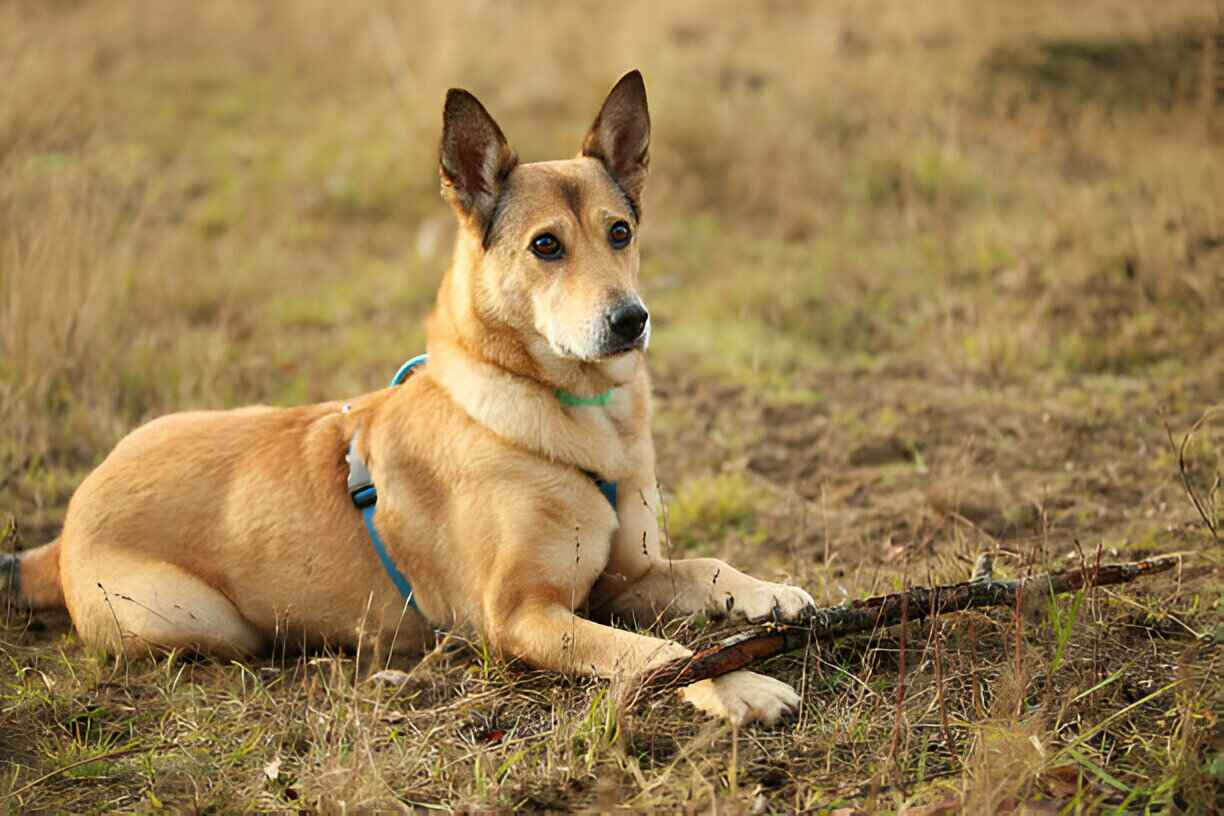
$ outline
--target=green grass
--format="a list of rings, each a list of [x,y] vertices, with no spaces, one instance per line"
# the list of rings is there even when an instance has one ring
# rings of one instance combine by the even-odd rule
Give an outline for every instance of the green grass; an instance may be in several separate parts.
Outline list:
[[[756,529],[756,508],[765,503],[767,496],[761,489],[750,484],[742,471],[738,471],[714,476],[701,476],[685,481],[680,491],[669,500],[663,517],[670,540],[682,552],[704,555],[721,554],[716,550],[730,536],[735,535],[737,545],[754,545],[762,539],[762,532]]]
[[[803,690],[804,708],[790,725],[734,732],[669,700],[636,714],[619,710],[616,687],[503,664],[471,633],[457,633],[396,688],[369,683],[370,662],[329,654],[228,664],[187,659],[124,663],[86,653],[61,615],[4,610],[0,641],[0,812],[536,810],[895,812],[952,798],[972,813],[1041,802],[1068,812],[1207,812],[1222,805],[1218,631],[1224,624],[1223,549],[1188,499],[1177,452],[1185,434],[1185,478],[1218,527],[1224,414],[1203,415],[1224,395],[1224,104],[1206,94],[1217,11],[1192,0],[1139,7],[1119,1],[1074,12],[1050,5],[1024,15],[958,2],[889,9],[867,24],[856,4],[634,5],[593,25],[591,7],[289,4],[14,4],[0,9],[0,513],[16,515],[25,547],[54,537],[74,488],[122,435],[155,415],[190,408],[334,400],[382,386],[401,361],[417,352],[454,227],[438,194],[435,151],[444,89],[466,85],[485,101],[525,160],[572,155],[606,87],[629,66],[645,71],[655,126],[643,231],[643,288],[655,322],[656,441],[673,555],[714,554],[758,575],[800,582],[825,604],[917,583],[961,580],[984,549],[1010,573],[1178,551],[1185,561],[1177,577],[1045,603],[1020,629],[1007,612],[963,616],[908,631],[904,698],[897,704],[901,644],[894,630],[771,661],[763,669]],[[668,632],[698,646],[720,634],[700,621]]]

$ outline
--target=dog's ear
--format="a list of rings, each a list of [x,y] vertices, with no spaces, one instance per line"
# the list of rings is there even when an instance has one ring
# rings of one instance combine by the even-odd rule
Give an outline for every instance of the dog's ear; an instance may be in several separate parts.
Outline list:
[[[470,93],[461,89],[450,89],[447,94],[443,115],[443,129],[440,148],[440,174],[443,194],[460,213],[476,220],[479,225],[486,227],[494,209],[501,186],[517,162],[517,157],[497,124],[478,100]]]
[[[622,189],[629,197],[634,208],[640,211],[641,196],[649,164],[650,120],[644,83],[640,71],[634,70],[622,77],[609,94],[583,142],[582,155],[600,160]]]

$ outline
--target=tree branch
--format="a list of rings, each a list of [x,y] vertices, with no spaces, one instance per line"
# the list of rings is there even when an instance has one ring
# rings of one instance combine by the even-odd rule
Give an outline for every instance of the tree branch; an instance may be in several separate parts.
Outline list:
[[[1042,574],[1011,580],[994,580],[992,558],[985,553],[978,558],[970,582],[934,587],[914,587],[904,592],[845,602],[836,606],[813,610],[804,622],[793,624],[770,623],[745,629],[689,657],[670,661],[632,680],[624,696],[629,710],[664,692],[741,669],[753,663],[789,651],[802,649],[815,641],[827,641],[851,634],[873,631],[902,622],[903,615],[912,622],[934,615],[988,606],[1014,607],[1020,593],[1035,593],[1034,598],[1076,591],[1084,587],[1122,584],[1173,568],[1180,560],[1174,555],[1139,561]]]

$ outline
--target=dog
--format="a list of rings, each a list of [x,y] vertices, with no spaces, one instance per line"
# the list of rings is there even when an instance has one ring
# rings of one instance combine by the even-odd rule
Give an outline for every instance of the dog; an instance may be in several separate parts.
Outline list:
[[[801,588],[758,580],[712,558],[666,560],[660,552],[650,384],[644,358],[651,334],[649,314],[639,292],[639,226],[649,161],[650,121],[643,78],[633,70],[613,87],[573,159],[520,164],[499,126],[472,94],[454,88],[445,99],[440,150],[441,188],[460,222],[453,255],[427,324],[427,362],[398,385],[341,403],[178,413],[157,419],[128,434],[75,491],[59,538],[0,564],[12,597],[32,608],[65,606],[86,646],[131,656],[177,650],[234,658],[258,655],[279,642],[308,650],[369,644],[400,652],[424,649],[437,628],[473,625],[497,653],[543,669],[607,677],[636,674],[692,652],[678,643],[608,625],[612,619],[643,622],[700,614],[718,618],[797,620],[814,602]],[[680,689],[683,698],[705,712],[737,721],[775,721],[800,703],[789,684],[742,670]],[[373,488],[377,502],[360,506],[359,493]]]

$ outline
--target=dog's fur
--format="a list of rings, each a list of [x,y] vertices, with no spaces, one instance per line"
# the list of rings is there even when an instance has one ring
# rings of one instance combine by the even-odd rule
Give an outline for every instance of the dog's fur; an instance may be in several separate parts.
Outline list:
[[[575,159],[520,165],[496,123],[472,95],[453,89],[445,102],[440,166],[443,191],[461,222],[453,258],[428,325],[428,363],[402,385],[339,404],[174,414],[154,421],[127,436],[74,493],[59,540],[21,555],[10,581],[31,607],[66,605],[85,643],[129,655],[176,648],[232,657],[260,653],[278,641],[306,649],[374,642],[384,649],[420,649],[436,626],[474,625],[499,652],[547,669],[611,676],[690,653],[679,644],[598,623],[613,616],[641,621],[695,613],[751,619],[796,617],[812,600],[802,589],[756,580],[715,559],[666,560],[660,555],[649,381],[643,359],[650,324],[631,342],[609,328],[616,308],[644,308],[637,291],[639,259],[636,235],[619,250],[609,241],[609,228],[621,220],[636,234],[648,162],[650,127],[643,81],[635,70],[614,86]],[[774,720],[798,702],[789,685],[742,670],[683,690],[685,698],[706,711],[738,719]],[[412,582],[420,613],[407,607],[379,563],[346,487],[345,449],[354,437],[380,491],[375,520],[393,558]],[[530,250],[541,233],[552,233],[565,248],[559,260],[543,260]],[[606,405],[565,405],[556,398],[557,388],[586,398],[612,389]],[[615,511],[586,472],[620,483]]]

